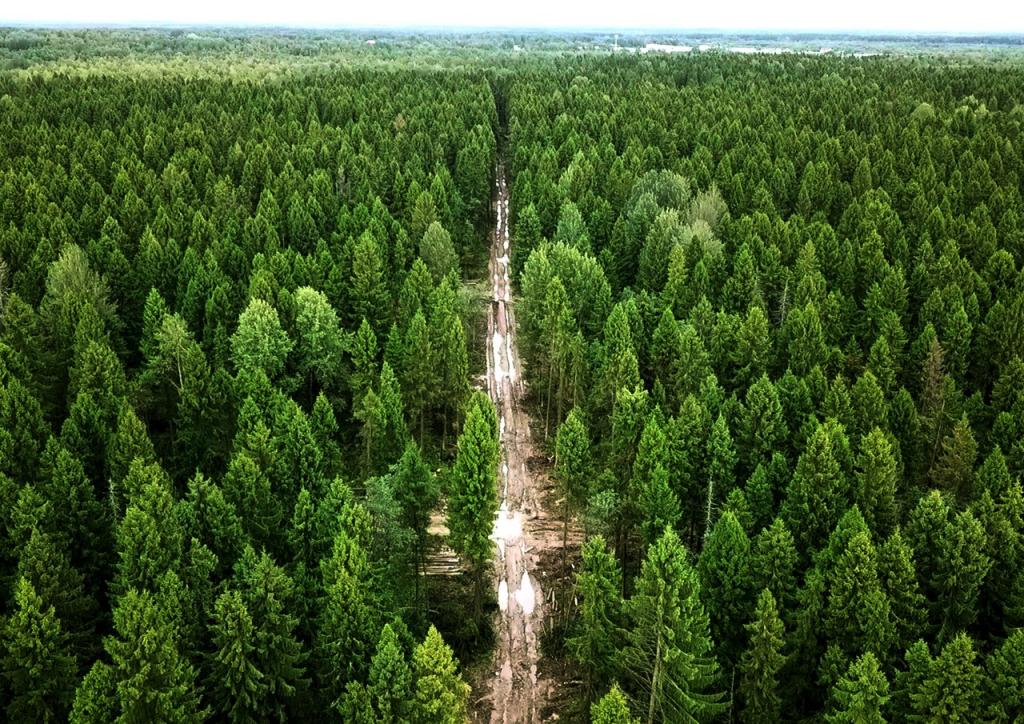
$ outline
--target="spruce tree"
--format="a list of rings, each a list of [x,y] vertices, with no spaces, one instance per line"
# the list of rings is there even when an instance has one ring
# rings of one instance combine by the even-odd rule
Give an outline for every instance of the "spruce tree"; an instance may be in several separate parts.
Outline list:
[[[347,684],[365,678],[373,645],[374,617],[367,600],[366,583],[366,563],[361,548],[342,531],[336,540],[335,559],[343,555],[350,560],[346,565],[340,565],[326,582],[316,642],[319,681],[321,689],[336,701],[343,693]],[[341,549],[349,549],[342,555]]]
[[[262,371],[273,381],[284,369],[286,359],[294,345],[281,325],[277,310],[262,299],[252,299],[239,317],[237,328],[231,339],[232,349],[232,359],[238,372],[244,375],[249,375],[257,371]]]
[[[787,436],[788,432],[777,388],[763,373],[747,390],[744,402],[739,434],[741,458],[747,471],[752,471],[761,464],[767,465],[772,455]]]
[[[214,650],[209,661],[210,676],[205,685],[216,715],[225,717],[233,723],[251,721],[259,718],[263,711],[263,699],[267,692],[262,673],[255,663],[257,655],[255,651],[256,642],[253,621],[238,591],[226,591],[217,598],[209,629]]]
[[[409,401],[407,406],[410,418],[415,424],[418,431],[417,437],[421,446],[425,443],[423,438],[428,410],[432,408],[437,392],[438,379],[434,347],[423,312],[418,310],[412,319],[406,332],[404,343],[404,360],[403,375],[404,399]]]
[[[969,721],[979,714],[984,674],[977,664],[974,645],[967,633],[960,633],[944,646],[940,654],[933,660],[920,684],[911,690],[910,698],[915,715],[924,721]]]
[[[894,627],[895,643],[894,650],[901,652],[922,634],[927,618],[926,600],[919,589],[913,551],[898,528],[877,550],[878,570],[878,577],[884,591],[889,600],[890,614]]]
[[[743,627],[750,619],[753,603],[750,570],[750,542],[746,533],[733,513],[727,510],[718,520],[706,540],[698,561],[698,571],[701,583],[702,599],[709,614],[713,639],[717,645],[718,654],[724,665],[731,667],[737,664],[744,645]]]
[[[438,371],[440,376],[438,392],[443,419],[442,438],[442,448],[447,450],[449,429],[453,421],[457,423],[470,392],[468,381],[469,369],[465,330],[462,320],[454,314],[442,329],[433,329],[432,335],[435,340],[440,340],[437,352]]]
[[[412,711],[411,719],[414,724],[460,724],[466,720],[470,688],[459,675],[457,661],[435,627],[431,625],[424,639],[413,651],[413,672],[415,684],[411,705]]]
[[[687,719],[707,720],[723,712],[722,694],[717,691],[718,665],[714,655],[708,617],[700,600],[700,585],[696,572],[687,560],[687,554],[675,531],[668,529],[649,550],[636,583],[636,591],[627,606],[630,628],[627,645],[622,654],[623,663],[644,698],[643,707],[646,723]]]
[[[799,459],[793,477],[788,486],[781,511],[788,528],[792,531],[799,549],[804,555],[820,546],[838,521],[844,507],[842,478],[843,474],[838,460],[832,435],[825,424],[820,424],[813,433],[804,452]]]
[[[947,641],[958,631],[968,628],[976,621],[979,611],[978,599],[984,582],[992,566],[992,560],[986,553],[986,535],[983,527],[969,509],[957,514],[944,529],[939,538],[939,564],[936,579],[940,593],[937,605],[942,627],[941,638]]]
[[[575,407],[560,426],[556,435],[555,448],[555,478],[558,483],[563,500],[563,534],[562,547],[566,549],[569,519],[573,511],[579,510],[587,499],[590,481],[592,462],[589,434],[581,413]]]
[[[793,538],[782,519],[777,517],[772,523],[758,534],[753,543],[750,556],[750,568],[751,590],[767,589],[772,593],[781,615],[787,621],[796,599],[797,584],[796,580],[798,556]]]
[[[639,720],[632,716],[628,701],[616,682],[611,688],[600,700],[592,704],[590,710],[590,724],[638,724]]]
[[[931,471],[932,482],[938,488],[949,492],[961,501],[969,500],[973,494],[974,470],[978,450],[970,424],[965,414],[954,426],[951,432],[942,442],[941,451]]]
[[[759,594],[752,621],[745,626],[749,640],[739,665],[740,675],[739,692],[742,703],[742,719],[756,724],[774,722],[779,720],[781,704],[779,693],[779,674],[785,662],[783,651],[785,641],[783,624],[780,618],[775,599],[768,587]]]
[[[113,614],[115,634],[105,640],[105,647],[112,661],[116,683],[116,705],[120,721],[164,721],[199,722],[205,718],[197,693],[195,671],[179,648],[178,635],[155,594],[130,590],[120,598]]]
[[[13,598],[14,610],[4,623],[2,641],[2,674],[7,683],[7,714],[11,721],[27,721],[56,722],[65,720],[73,698],[77,663],[69,647],[65,633],[52,605],[46,604],[26,578],[22,577],[16,581]]]
[[[262,683],[267,691],[263,699],[262,716],[280,718],[287,716],[290,703],[306,685],[302,644],[294,635],[298,620],[292,613],[294,602],[294,584],[284,570],[277,566],[267,552],[258,555],[248,547],[236,565],[234,583],[253,622],[255,649],[254,665],[263,675]]]
[[[659,462],[642,482],[637,494],[636,507],[639,518],[641,536],[646,548],[652,545],[668,527],[675,529],[681,516],[679,502],[669,483],[668,473]]]
[[[68,554],[60,548],[51,536],[33,527],[29,540],[22,549],[17,566],[16,579],[23,578],[31,585],[34,595],[40,597],[44,610],[53,606],[55,618],[59,621],[63,637],[70,653],[83,662],[95,656],[100,645],[94,632],[97,621],[97,600],[85,590],[83,575],[71,565]]]
[[[412,691],[412,674],[404,653],[395,633],[389,624],[384,625],[370,667],[368,688],[379,722],[406,722]]]
[[[576,578],[576,589],[579,600],[579,611],[573,634],[567,639],[566,644],[571,656],[583,670],[588,702],[614,678],[619,669],[618,654],[623,635],[622,616],[621,573],[614,556],[607,548],[604,537],[592,536],[584,543],[581,568]]]
[[[896,501],[899,490],[899,474],[895,457],[889,440],[882,430],[876,427],[862,437],[860,443],[860,452],[858,458],[854,499],[863,514],[868,525],[876,535],[884,537],[891,533],[898,520],[898,509]]]
[[[1010,634],[1003,643],[985,659],[985,700],[988,708],[986,715],[995,721],[1019,721],[1024,714],[1024,629],[1017,629]]]
[[[464,429],[458,440],[456,459],[449,474],[448,497],[448,514],[452,545],[468,562],[473,572],[474,588],[474,622],[482,625],[483,603],[483,581],[486,566],[493,554],[494,545],[490,537],[494,516],[498,508],[497,479],[497,468],[499,460],[496,414],[492,403],[484,394],[477,392],[471,400]]]
[[[876,657],[871,652],[867,652],[851,664],[844,676],[833,686],[831,696],[834,702],[833,711],[827,715],[827,721],[848,724],[885,724],[888,720],[885,715],[889,688],[887,679]]]
[[[451,272],[458,272],[459,259],[450,235],[439,222],[433,221],[426,229],[420,242],[419,255],[430,271],[435,283],[438,283]]]
[[[350,345],[351,365],[351,370],[348,377],[349,390],[352,397],[352,411],[361,409],[362,398],[372,387],[378,378],[379,374],[378,363],[378,344],[376,334],[366,319],[362,319]]]
[[[736,483],[735,470],[737,458],[728,423],[724,416],[720,414],[713,425],[707,445],[706,491],[705,495],[706,513],[704,523],[704,536],[707,537],[711,531],[713,520],[712,512],[719,501],[724,499]]]

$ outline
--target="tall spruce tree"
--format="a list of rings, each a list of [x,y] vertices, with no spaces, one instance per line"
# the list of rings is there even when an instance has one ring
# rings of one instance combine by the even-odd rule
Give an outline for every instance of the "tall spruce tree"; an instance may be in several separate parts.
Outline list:
[[[449,524],[453,547],[467,560],[473,571],[474,591],[474,620],[478,625],[482,623],[483,607],[483,582],[486,565],[491,559],[494,547],[490,537],[494,516],[498,508],[497,471],[499,456],[496,415],[493,404],[484,394],[477,392],[471,400],[464,429],[458,440],[456,459],[449,474],[448,495]]]
[[[739,665],[740,673],[739,693],[742,704],[742,720],[758,724],[778,721],[781,709],[781,699],[779,693],[779,674],[785,662],[783,648],[785,643],[784,628],[777,609],[775,598],[767,587],[759,594],[752,621],[745,626],[749,640]]]
[[[623,610],[621,573],[614,556],[607,548],[604,537],[593,536],[584,543],[581,568],[576,578],[576,589],[579,600],[579,611],[573,634],[566,641],[570,655],[579,665],[583,672],[588,701],[592,701],[599,691],[603,690],[619,671],[619,650],[623,639],[622,616]]]
[[[65,633],[52,605],[46,604],[26,578],[22,577],[16,581],[14,593],[14,609],[3,625],[2,646],[2,671],[8,695],[6,709],[10,721],[27,721],[56,722],[65,720],[73,698],[77,663],[69,647]]]
[[[416,724],[460,724],[466,720],[470,688],[459,675],[457,661],[435,627],[431,625],[424,639],[413,651],[413,672],[415,683],[413,695],[411,720]]]
[[[226,591],[217,598],[209,628],[214,649],[209,662],[210,677],[205,687],[216,715],[225,717],[233,723],[252,721],[259,718],[264,711],[263,700],[268,692],[263,675],[256,664],[256,641],[253,621],[238,591]]]
[[[621,658],[643,701],[644,720],[648,723],[689,719],[709,720],[726,710],[717,681],[719,671],[713,648],[708,617],[700,600],[700,583],[696,572],[687,559],[687,552],[674,531],[668,529],[649,551],[636,584],[636,591],[626,606],[630,627],[627,645]]]
[[[827,721],[848,724],[885,724],[888,720],[885,714],[889,689],[888,682],[877,658],[870,652],[866,652],[851,664],[844,676],[833,686],[831,696],[834,702],[833,711],[827,715]]]

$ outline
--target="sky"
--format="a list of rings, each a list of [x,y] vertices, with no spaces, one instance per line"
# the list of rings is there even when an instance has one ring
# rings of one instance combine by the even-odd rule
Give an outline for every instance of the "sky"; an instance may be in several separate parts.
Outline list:
[[[204,25],[387,28],[410,27],[463,28],[513,27],[588,28],[855,31],[912,31],[926,33],[1024,33],[1024,3],[1019,0],[796,0],[605,0],[481,0],[313,0],[159,0],[147,2],[136,0],[8,0],[0,4],[0,24],[149,25]]]

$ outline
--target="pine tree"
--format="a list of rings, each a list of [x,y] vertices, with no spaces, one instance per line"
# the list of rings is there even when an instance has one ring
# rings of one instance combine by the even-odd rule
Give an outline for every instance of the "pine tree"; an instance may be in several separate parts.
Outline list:
[[[198,722],[205,718],[196,690],[195,671],[179,650],[177,634],[157,596],[148,592],[131,590],[121,597],[113,613],[115,635],[105,640],[105,647],[112,661],[116,683],[116,705],[119,712],[118,721],[163,721]]]
[[[796,580],[798,556],[794,540],[781,518],[776,518],[771,525],[762,530],[754,540],[750,556],[750,568],[751,590],[767,589],[772,593],[781,615],[787,621],[796,599],[797,584]]]
[[[628,701],[616,682],[611,688],[600,700],[592,704],[590,710],[590,724],[638,724],[639,720],[631,715]]]
[[[973,643],[967,634],[960,633],[944,646],[939,656],[934,659],[919,686],[911,690],[910,695],[914,713],[923,721],[971,721],[980,712],[983,672],[975,662],[976,656]]]
[[[799,459],[792,479],[787,489],[782,508],[782,516],[798,544],[798,549],[806,553],[819,547],[838,521],[845,503],[842,497],[843,485],[843,473],[837,458],[834,442],[827,425],[821,423],[813,433],[804,452]]]
[[[419,255],[430,271],[435,283],[438,283],[451,272],[458,272],[459,266],[459,259],[450,235],[438,221],[434,221],[425,229],[420,242]]]
[[[413,317],[406,332],[404,343],[404,360],[403,375],[404,399],[408,401],[407,407],[411,420],[416,422],[418,430],[418,439],[421,447],[424,443],[425,423],[428,411],[433,405],[437,391],[438,379],[435,352],[425,317],[419,309]]]
[[[76,676],[76,660],[70,651],[64,631],[52,605],[47,605],[25,577],[17,579],[13,596],[14,610],[3,626],[2,647],[2,674],[7,683],[7,714],[11,721],[29,721],[56,722],[65,720],[72,701]]]
[[[252,299],[239,317],[237,328],[231,339],[232,349],[232,358],[236,368],[240,374],[247,376],[261,370],[273,381],[284,369],[286,359],[293,347],[293,343],[282,327],[276,309],[261,299]]]
[[[579,410],[574,408],[559,427],[555,443],[555,478],[559,485],[563,501],[563,536],[562,547],[566,549],[569,519],[573,511],[579,510],[587,499],[593,461],[591,455],[589,432]]]
[[[949,436],[943,440],[940,454],[931,471],[933,484],[940,489],[948,491],[962,501],[970,500],[973,492],[974,468],[977,456],[977,447],[970,425],[965,414],[954,426]]]
[[[681,517],[679,501],[669,484],[668,473],[659,462],[642,482],[637,494],[636,506],[640,524],[640,531],[645,547],[652,545],[664,532],[666,528],[675,529]]]
[[[368,689],[380,722],[398,722],[407,721],[407,713],[412,693],[412,674],[395,632],[390,625],[384,624],[370,668]]]
[[[878,576],[883,589],[889,600],[890,612],[895,629],[895,650],[902,651],[922,634],[927,618],[926,600],[919,590],[913,552],[898,528],[878,549]]]
[[[708,719],[724,711],[720,693],[715,692],[718,667],[712,648],[709,620],[700,600],[700,586],[696,572],[688,562],[686,551],[675,532],[670,529],[649,550],[636,583],[636,591],[626,607],[631,627],[622,659],[638,690],[645,695],[646,722],[681,720],[685,718]]]
[[[867,652],[851,664],[845,675],[833,686],[831,696],[835,703],[834,709],[827,717],[827,721],[855,724],[885,724],[888,720],[883,713],[886,709],[889,688],[887,679],[879,664],[878,660],[871,652]]]
[[[484,570],[493,552],[494,547],[490,537],[494,515],[498,507],[497,480],[497,468],[499,460],[496,414],[492,403],[484,394],[477,392],[471,400],[464,429],[458,440],[456,459],[450,472],[448,491],[448,514],[452,545],[469,563],[473,570],[474,586],[474,622],[482,623],[482,606]]]
[[[415,685],[411,706],[412,712],[411,720],[415,724],[460,724],[466,720],[470,688],[458,673],[457,661],[434,626],[430,626],[425,638],[413,651],[413,670]]]
[[[847,656],[854,656],[858,652],[871,652],[884,661],[892,643],[894,632],[890,617],[889,601],[882,589],[879,581],[874,547],[867,533],[859,532],[850,539],[828,576],[828,601],[825,612],[824,629],[827,637],[841,648]]]
[[[244,722],[258,719],[263,711],[263,698],[266,693],[262,672],[256,667],[255,632],[252,619],[238,591],[226,591],[217,598],[210,627],[211,640],[215,649],[210,659],[210,675],[207,686],[216,714],[224,716],[231,722]]]
[[[749,642],[740,662],[739,668],[741,673],[739,691],[742,702],[742,719],[756,724],[779,721],[781,702],[778,691],[779,683],[779,674],[785,662],[784,650],[784,627],[778,612],[775,599],[768,588],[764,588],[759,595],[752,621],[745,626],[749,638]]]
[[[701,584],[702,598],[710,617],[712,638],[717,644],[719,657],[727,667],[736,666],[743,649],[743,627],[750,618],[753,602],[750,575],[750,542],[746,533],[733,513],[726,511],[718,520],[706,540],[698,562],[698,570]]]
[[[306,685],[303,663],[305,655],[294,631],[298,621],[292,613],[294,585],[291,579],[265,552],[258,556],[251,548],[247,548],[236,565],[235,584],[245,607],[252,619],[254,629],[255,655],[253,663],[263,675],[262,684],[266,692],[263,700],[261,716],[279,718],[287,716],[289,704]]]
[[[576,578],[576,589],[579,600],[579,612],[574,634],[567,639],[566,644],[571,656],[583,670],[588,702],[593,700],[594,696],[608,684],[619,670],[618,659],[619,646],[623,635],[622,622],[621,573],[614,556],[607,548],[604,537],[592,535],[583,546],[581,568]]]
[[[858,458],[854,499],[863,514],[868,525],[875,534],[883,537],[891,533],[898,520],[898,511],[896,500],[899,482],[899,475],[896,461],[889,439],[877,426],[862,437],[860,443],[860,452]]]
[[[1003,643],[985,659],[985,700],[988,706],[987,714],[993,721],[1019,721],[1024,714],[1024,629],[1017,629],[1010,634]]]

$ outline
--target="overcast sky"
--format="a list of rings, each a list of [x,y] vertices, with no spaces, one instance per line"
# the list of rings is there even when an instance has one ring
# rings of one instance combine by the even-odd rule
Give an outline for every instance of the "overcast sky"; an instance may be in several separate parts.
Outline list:
[[[513,0],[505,2],[477,0],[287,0],[48,0],[5,0],[0,8],[0,24],[178,24],[279,25],[310,27],[391,27],[414,26],[451,27],[655,28],[696,29],[909,31],[956,33],[999,32],[1024,32],[1024,3],[1020,0],[783,0],[634,0]]]

